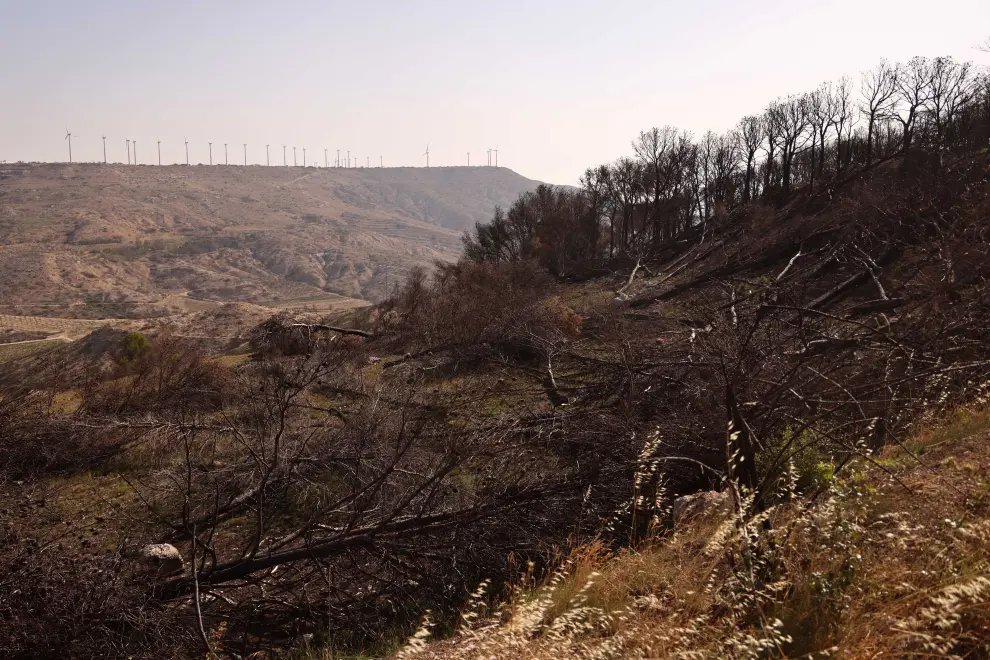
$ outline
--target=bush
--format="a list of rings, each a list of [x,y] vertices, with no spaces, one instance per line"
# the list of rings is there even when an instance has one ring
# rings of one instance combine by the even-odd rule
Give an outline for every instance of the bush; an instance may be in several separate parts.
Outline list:
[[[150,346],[149,340],[144,334],[137,332],[129,332],[124,339],[126,354],[125,360],[130,361],[136,360],[146,353]]]

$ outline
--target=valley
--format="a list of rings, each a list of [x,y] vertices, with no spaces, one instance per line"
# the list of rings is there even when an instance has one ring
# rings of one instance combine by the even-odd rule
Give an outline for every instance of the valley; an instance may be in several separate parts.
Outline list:
[[[504,205],[538,184],[505,168],[359,168],[130,166],[91,164],[11,164],[0,166],[0,282],[0,330],[23,330],[75,338],[108,321],[119,327],[147,327],[141,320],[200,318],[235,302],[227,311],[253,321],[258,314],[291,311],[322,313],[362,306],[379,299],[414,267],[452,261],[461,253],[461,232],[489,218],[496,205]]]

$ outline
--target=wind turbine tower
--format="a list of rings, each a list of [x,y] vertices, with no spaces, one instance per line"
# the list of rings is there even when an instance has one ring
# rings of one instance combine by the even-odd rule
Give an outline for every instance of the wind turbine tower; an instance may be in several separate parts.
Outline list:
[[[184,140],[185,144],[186,160],[186,165],[189,166],[189,160],[188,141],[185,137]]]
[[[105,166],[107,164],[106,145],[106,137],[104,134],[102,137],[103,143],[104,158],[104,162]]]
[[[492,149],[488,149],[487,151],[488,161],[488,165],[490,168],[491,164],[492,154]]]
[[[212,142],[209,142],[209,163],[212,167]]]
[[[66,135],[64,139],[68,141],[69,159],[69,163],[71,164],[72,162],[71,143],[71,134],[66,127]]]
[[[247,164],[246,143],[243,143],[244,151],[244,165],[247,166]]]
[[[347,167],[350,168],[351,164],[350,153],[349,149],[347,152]]]
[[[498,165],[498,148],[493,149],[495,156],[495,166],[497,169]]]
[[[307,164],[306,157],[306,148],[304,147],[301,149],[303,150],[304,162],[304,167],[306,167],[306,162]]]
[[[134,165],[138,165],[138,161],[136,153],[136,140],[132,140],[132,146],[134,154]]]
[[[266,166],[270,166],[270,155],[269,151],[270,145],[266,144]]]
[[[224,143],[225,163],[225,165],[229,165],[228,154],[228,148],[227,150],[228,144]]]
[[[297,149],[294,145],[293,149],[294,151],[294,167],[298,166],[297,165]]]
[[[125,138],[126,142],[127,158],[127,164],[129,165],[131,164],[130,153],[130,140]]]
[[[284,166],[287,167],[286,149],[286,145],[283,145],[283,156]]]
[[[428,168],[430,167],[429,160],[429,143],[424,154],[426,157],[426,167]]]
[[[339,168],[340,166],[340,149],[337,149],[337,156],[335,166]]]
[[[160,147],[161,141],[159,138],[157,141],[158,165],[161,166],[161,162]]]
[[[470,167],[470,152],[467,152],[467,166]]]
[[[325,148],[325,168],[327,168],[329,167],[328,162],[328,149]]]

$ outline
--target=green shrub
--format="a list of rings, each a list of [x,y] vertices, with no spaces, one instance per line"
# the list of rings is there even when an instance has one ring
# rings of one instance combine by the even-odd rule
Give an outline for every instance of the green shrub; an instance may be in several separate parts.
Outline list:
[[[137,359],[146,353],[150,346],[149,340],[144,334],[137,332],[129,332],[124,339],[127,361],[132,361]]]

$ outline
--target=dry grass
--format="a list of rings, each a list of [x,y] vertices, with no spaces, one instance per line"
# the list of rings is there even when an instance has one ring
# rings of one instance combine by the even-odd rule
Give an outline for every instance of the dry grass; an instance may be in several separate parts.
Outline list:
[[[829,492],[813,506],[798,501],[779,505],[766,514],[767,523],[737,515],[699,521],[659,536],[644,547],[611,555],[601,544],[592,544],[572,554],[548,583],[537,589],[519,588],[494,612],[484,610],[483,590],[476,594],[465,611],[461,628],[451,639],[431,642],[429,625],[422,626],[396,657],[410,658],[718,658],[881,657],[984,658],[990,649],[990,410],[983,401],[918,429],[905,449],[889,449],[879,467],[864,463],[835,479]]]
[[[52,334],[64,333],[66,336],[81,337],[109,321],[96,321],[80,319],[74,319],[47,317],[0,314],[0,328],[8,328],[12,330],[45,332]]]
[[[60,339],[55,340],[42,340],[22,342],[7,344],[0,344],[0,364],[29,356],[49,350],[66,343]]]

